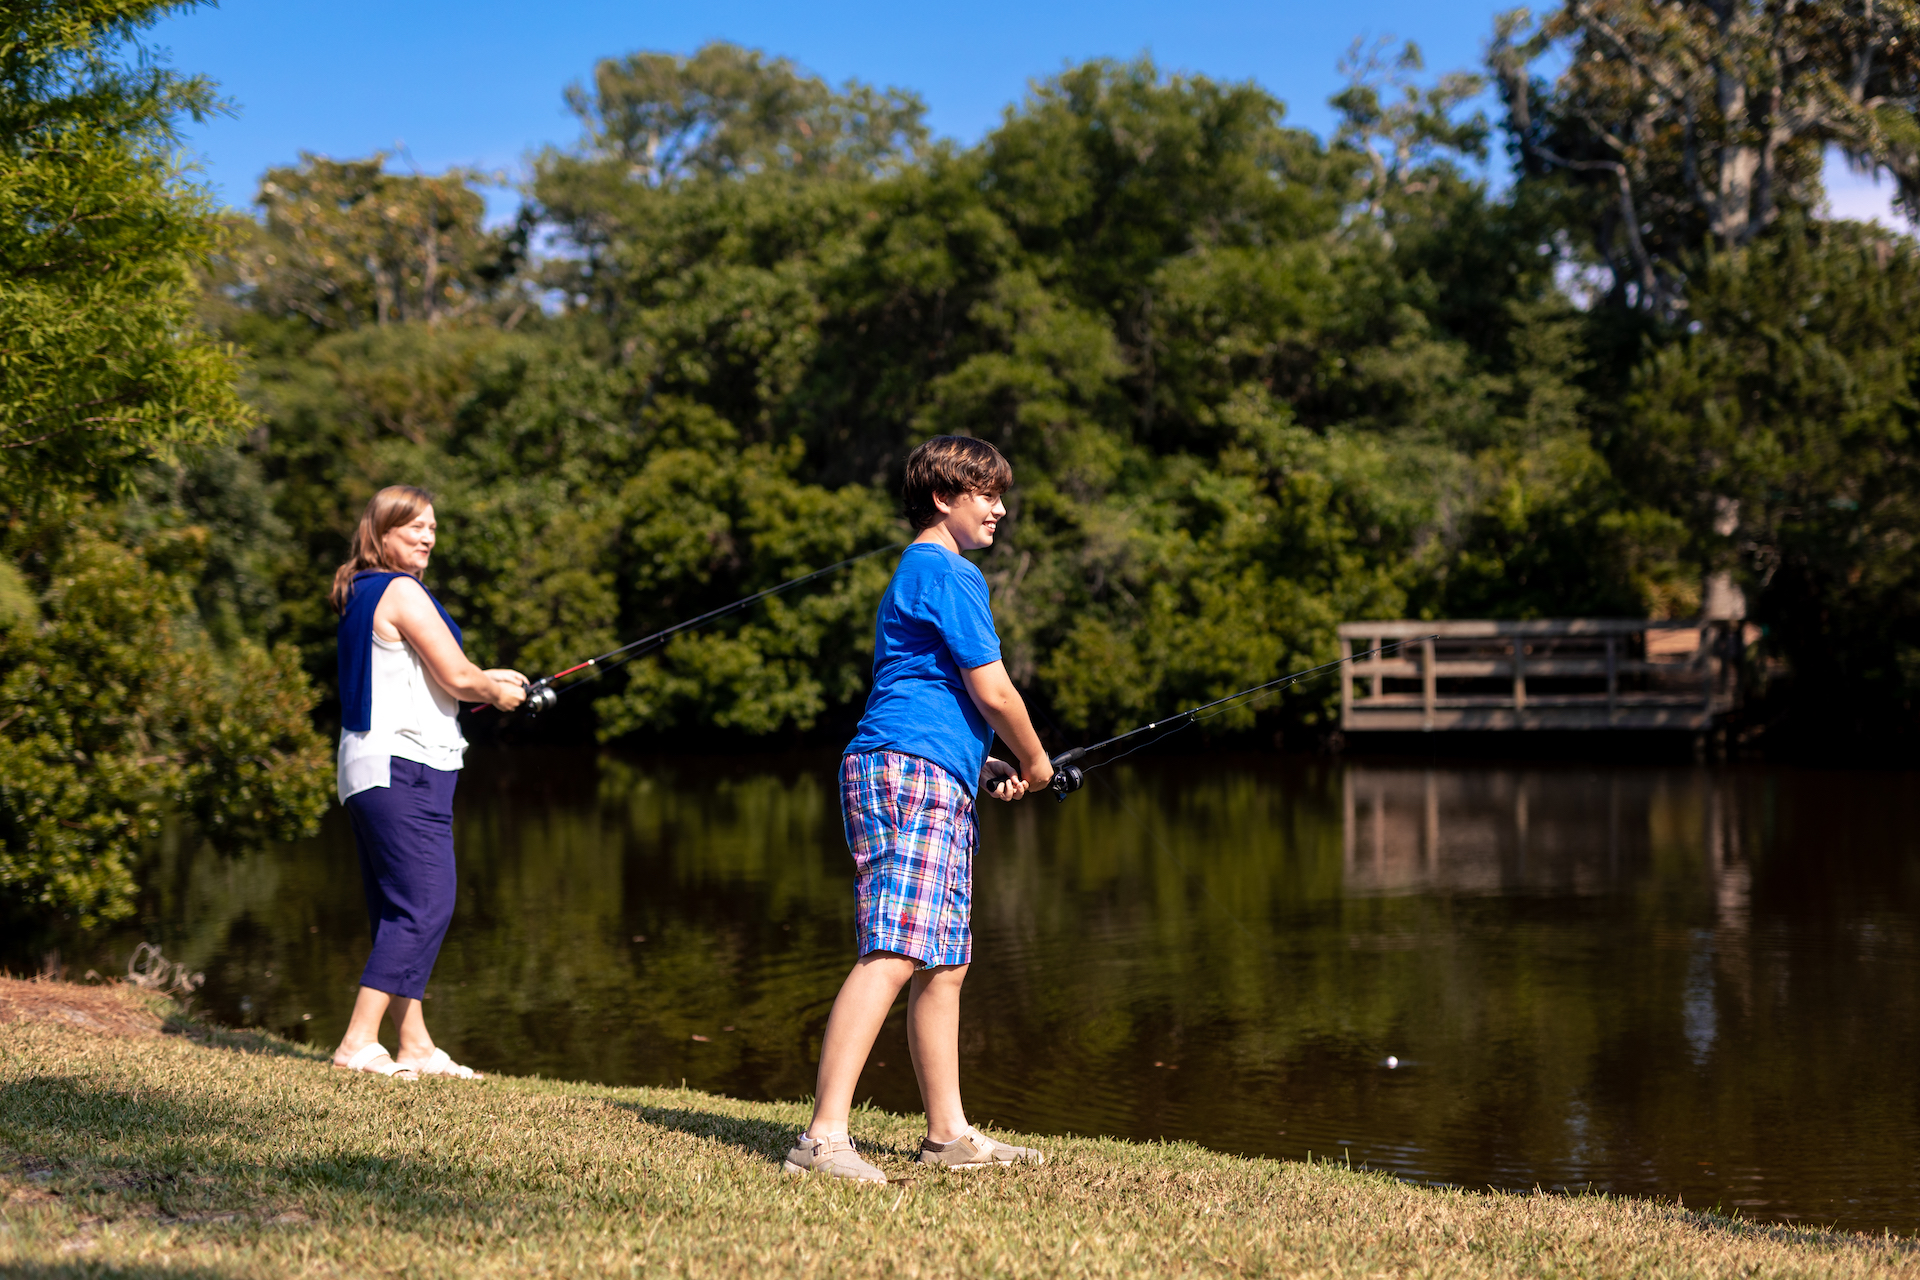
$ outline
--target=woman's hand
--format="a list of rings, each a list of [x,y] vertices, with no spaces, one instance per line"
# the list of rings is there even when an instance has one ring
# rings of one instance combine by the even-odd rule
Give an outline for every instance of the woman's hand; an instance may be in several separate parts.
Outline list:
[[[510,669],[486,669],[483,674],[493,681],[497,692],[489,701],[497,709],[503,712],[511,712],[524,702],[529,680],[523,673]]]
[[[1011,763],[994,758],[988,758],[982,771],[980,787],[998,799],[1004,801],[1013,801],[1024,797],[1028,791],[1028,785]]]

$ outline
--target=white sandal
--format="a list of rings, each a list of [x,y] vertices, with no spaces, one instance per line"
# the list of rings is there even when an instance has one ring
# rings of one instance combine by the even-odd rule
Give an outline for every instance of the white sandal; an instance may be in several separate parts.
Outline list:
[[[345,1065],[337,1062],[330,1064],[336,1069],[343,1069],[351,1072],[376,1074],[384,1077],[414,1081],[420,1078],[419,1073],[414,1069],[402,1066],[391,1058],[381,1044],[376,1041],[367,1044],[350,1056]],[[384,1063],[377,1062],[376,1059],[387,1059]]]
[[[402,1067],[402,1069],[416,1072],[420,1077],[433,1076],[463,1079],[484,1080],[485,1076],[464,1065],[453,1061],[443,1049],[436,1048],[431,1056],[423,1062]]]

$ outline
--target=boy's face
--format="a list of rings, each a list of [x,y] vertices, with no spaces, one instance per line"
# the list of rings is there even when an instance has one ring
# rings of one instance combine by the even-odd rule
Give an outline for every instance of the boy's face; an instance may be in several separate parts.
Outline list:
[[[975,493],[950,497],[935,496],[935,507],[942,515],[941,523],[961,550],[968,551],[981,549],[992,545],[998,522],[1007,514],[999,493]]]

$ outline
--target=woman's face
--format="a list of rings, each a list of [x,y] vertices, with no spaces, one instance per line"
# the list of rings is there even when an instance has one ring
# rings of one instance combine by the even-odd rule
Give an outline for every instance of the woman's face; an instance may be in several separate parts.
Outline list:
[[[422,575],[428,563],[436,538],[436,523],[434,509],[429,505],[410,521],[387,531],[382,540],[383,550],[388,563],[398,570],[418,576]]]

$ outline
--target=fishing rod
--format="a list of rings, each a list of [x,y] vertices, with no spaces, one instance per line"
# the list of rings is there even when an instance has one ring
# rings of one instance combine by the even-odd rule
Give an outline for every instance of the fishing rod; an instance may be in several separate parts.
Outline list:
[[[1320,676],[1353,662],[1433,639],[1437,636],[1407,638],[1251,687],[1087,746],[1070,749],[1053,758],[1054,775],[1048,785],[1060,802],[1083,786],[1086,772],[1113,763],[1124,756],[1200,721],[1237,709],[1226,704],[1268,693]],[[1081,767],[1078,763],[1089,755],[1157,730],[1162,730],[1156,737],[1125,752]]]
[[[560,687],[556,682],[583,670],[593,669],[594,676],[601,675],[664,643],[676,635],[752,605],[756,602],[785,592],[874,556],[901,549],[908,544],[899,543],[873,549],[740,599],[573,665],[562,671],[530,682],[522,709],[531,717],[552,709],[561,693],[587,682],[579,681]]]

